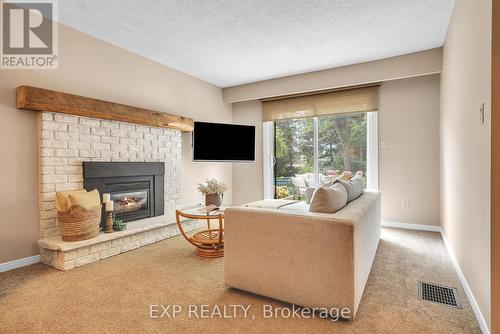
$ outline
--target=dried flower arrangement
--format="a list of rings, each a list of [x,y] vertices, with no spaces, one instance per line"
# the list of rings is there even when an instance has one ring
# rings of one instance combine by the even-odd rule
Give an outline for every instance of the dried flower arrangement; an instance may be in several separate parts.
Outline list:
[[[207,179],[205,183],[206,184],[199,183],[198,186],[198,190],[202,193],[206,195],[216,195],[223,194],[224,192],[228,190],[228,186],[224,183],[223,182],[219,182],[214,178],[210,179]]]

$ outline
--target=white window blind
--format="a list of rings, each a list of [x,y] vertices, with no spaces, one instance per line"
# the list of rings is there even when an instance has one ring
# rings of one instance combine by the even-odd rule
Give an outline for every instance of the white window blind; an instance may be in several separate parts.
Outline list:
[[[286,119],[293,119],[307,117],[314,117],[335,114],[341,114],[357,112],[374,112],[378,110],[379,99],[378,92],[378,86],[373,86],[349,89],[342,90],[324,93],[319,93],[310,95],[290,97],[263,101],[263,121],[272,121]]]

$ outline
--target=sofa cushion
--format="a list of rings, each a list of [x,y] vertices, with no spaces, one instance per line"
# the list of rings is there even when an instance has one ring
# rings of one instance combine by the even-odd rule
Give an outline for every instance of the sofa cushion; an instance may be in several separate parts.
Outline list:
[[[304,179],[308,187],[315,187],[317,184],[314,173],[305,173],[304,175]]]
[[[347,193],[347,203],[349,203],[363,194],[365,187],[365,182],[364,178],[360,175],[356,175],[349,180],[350,181],[337,180],[335,184],[343,184]]]
[[[304,213],[308,213],[309,211],[309,205],[303,201],[298,201],[298,202],[287,205],[280,208],[281,211],[290,212]]]
[[[309,209],[310,212],[327,213],[333,213],[341,209],[346,205],[347,201],[347,193],[345,188],[342,183],[337,183],[330,187],[320,187],[316,189],[312,197]]]
[[[298,175],[295,177],[291,177],[291,180],[294,186],[297,187],[302,188],[307,187],[306,181],[302,175]]]
[[[248,207],[260,208],[271,209],[279,209],[286,206],[298,202],[295,200],[273,199],[267,199],[265,200],[261,200],[244,204],[243,206]]]

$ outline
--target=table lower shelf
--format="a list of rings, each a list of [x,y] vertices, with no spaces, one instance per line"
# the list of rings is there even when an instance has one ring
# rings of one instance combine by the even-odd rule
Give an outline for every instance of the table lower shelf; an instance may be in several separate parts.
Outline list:
[[[219,239],[220,231],[218,230],[204,230],[199,232],[198,232],[191,237],[191,240],[197,243],[207,245],[214,245],[219,243]]]
[[[198,232],[191,237],[191,241],[196,244],[197,248],[196,253],[201,257],[206,257],[210,258],[221,257],[223,256],[223,239],[219,240],[221,231],[217,230],[213,230],[209,229]]]
[[[224,255],[224,251],[223,247],[216,249],[210,249],[197,247],[196,252],[197,255],[201,257],[208,258],[214,258],[223,257]]]

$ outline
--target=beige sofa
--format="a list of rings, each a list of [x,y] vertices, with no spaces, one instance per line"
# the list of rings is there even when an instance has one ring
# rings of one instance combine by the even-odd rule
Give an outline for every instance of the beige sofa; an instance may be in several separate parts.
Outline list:
[[[376,192],[365,192],[362,196],[351,202],[342,209],[333,214],[308,213],[306,203],[298,203],[278,209],[240,208],[228,208],[225,212],[225,283],[229,286],[305,307],[331,308],[349,308],[353,319],[357,311],[373,261],[380,237],[380,194]]]

